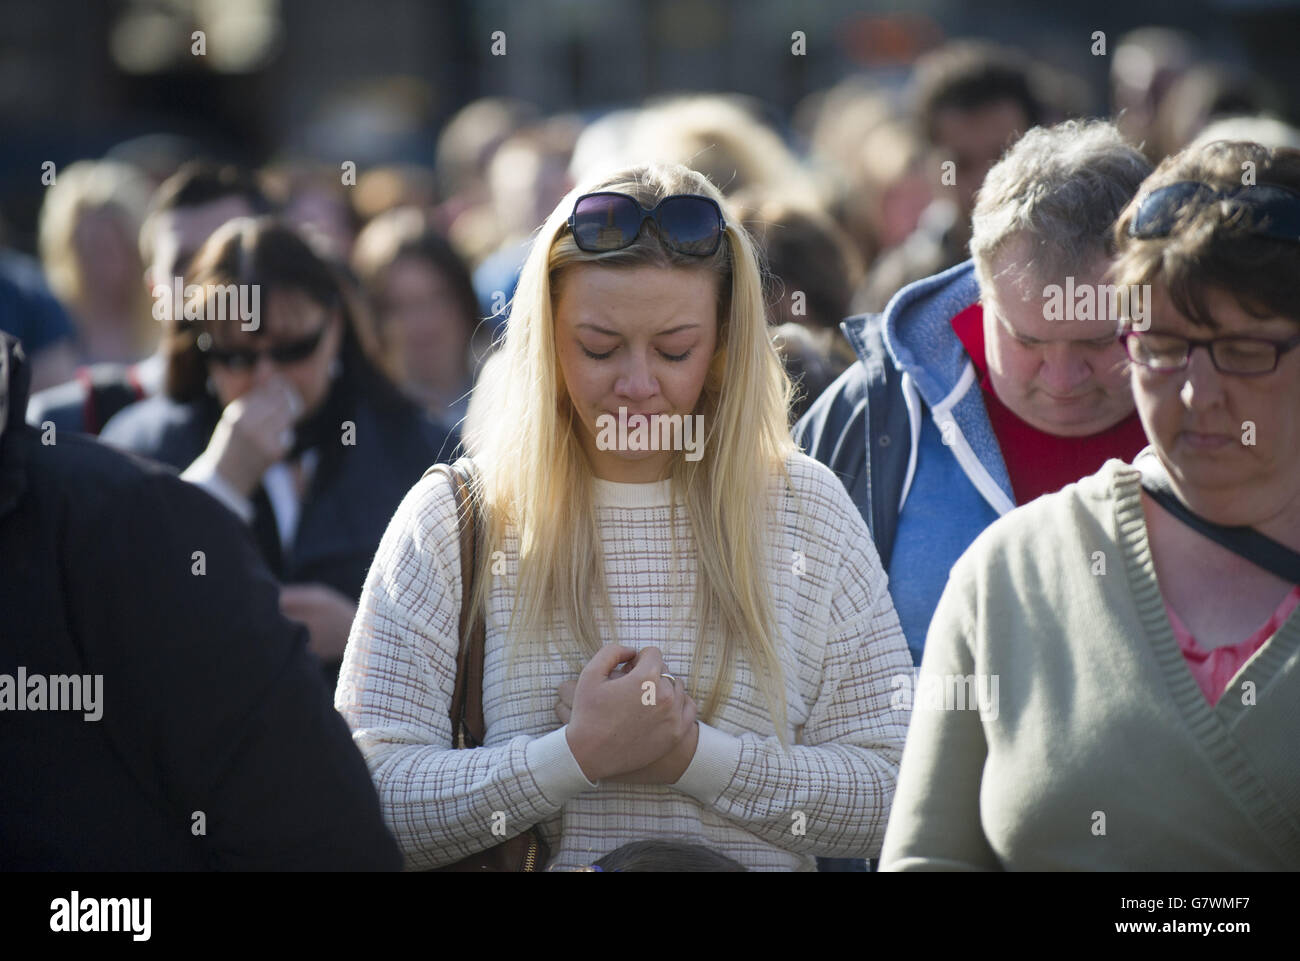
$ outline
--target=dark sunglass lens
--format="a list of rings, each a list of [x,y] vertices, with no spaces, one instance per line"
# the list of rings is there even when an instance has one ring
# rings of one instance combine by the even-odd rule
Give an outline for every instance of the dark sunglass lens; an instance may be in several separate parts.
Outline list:
[[[308,358],[315,352],[323,334],[323,329],[309,337],[289,343],[271,347],[268,352],[272,360],[279,364],[289,364],[301,362]]]
[[[242,370],[251,368],[255,366],[259,355],[256,351],[249,351],[233,349],[227,350],[213,348],[208,354],[212,361],[231,370]]]
[[[573,230],[576,242],[580,249],[591,252],[615,250],[628,246],[635,240],[641,224],[641,211],[632,198],[609,194],[597,194],[580,198],[575,207]]]
[[[1238,201],[1249,204],[1251,225],[1253,230],[1263,236],[1295,242],[1300,241],[1300,196],[1284,189],[1265,185],[1243,190],[1238,196]]]
[[[720,213],[717,207],[706,198],[694,197],[674,197],[663,200],[658,209],[658,218],[663,240],[671,246],[684,253],[696,255],[708,255],[716,251],[720,241]]]
[[[1139,237],[1164,237],[1172,230],[1183,210],[1191,202],[1200,198],[1207,198],[1215,193],[1206,185],[1194,182],[1178,182],[1155,190],[1142,201],[1130,229],[1131,235]]]

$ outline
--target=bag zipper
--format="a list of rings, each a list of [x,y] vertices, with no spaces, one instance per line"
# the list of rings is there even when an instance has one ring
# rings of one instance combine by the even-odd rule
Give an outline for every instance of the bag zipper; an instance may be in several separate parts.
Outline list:
[[[536,837],[530,833],[528,847],[522,862],[521,870],[524,872],[536,872],[537,868],[538,852],[538,843]]]

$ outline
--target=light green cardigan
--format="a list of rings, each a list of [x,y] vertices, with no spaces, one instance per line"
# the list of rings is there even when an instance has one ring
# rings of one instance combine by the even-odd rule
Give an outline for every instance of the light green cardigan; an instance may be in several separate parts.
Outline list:
[[[955,564],[928,633],[914,709],[881,860],[881,870],[1005,869],[1022,870],[1167,870],[1300,869],[1300,608],[1251,659],[1211,709],[1184,661],[1165,612],[1148,544],[1137,470],[1112,459],[1098,473],[1013,511],[989,527]],[[967,693],[981,691],[988,701],[961,709]],[[970,688],[953,679],[975,675]]]

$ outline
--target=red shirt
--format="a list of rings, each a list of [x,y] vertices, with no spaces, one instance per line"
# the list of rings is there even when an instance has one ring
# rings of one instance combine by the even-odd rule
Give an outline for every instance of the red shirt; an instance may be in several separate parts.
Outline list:
[[[1016,504],[1024,504],[1044,494],[1055,492],[1067,485],[1096,472],[1108,459],[1117,458],[1129,463],[1148,443],[1136,412],[1105,431],[1084,437],[1064,437],[1043,432],[1023,421],[998,399],[989,379],[985,354],[982,306],[977,302],[954,317],[951,324],[978,372],[986,408],[1008,472]]]

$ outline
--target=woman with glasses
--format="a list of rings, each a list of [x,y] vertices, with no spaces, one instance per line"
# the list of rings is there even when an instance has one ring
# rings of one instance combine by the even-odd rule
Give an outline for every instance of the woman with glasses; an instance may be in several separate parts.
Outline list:
[[[394,518],[371,567],[335,698],[371,768],[385,814],[411,869],[446,867],[533,830],[551,854],[536,866],[575,870],[632,841],[672,840],[704,845],[752,869],[813,870],[816,857],[872,857],[879,847],[909,712],[895,701],[898,678],[910,679],[909,658],[870,536],[840,483],[827,469],[794,450],[785,425],[790,385],[767,336],[760,269],[750,237],[721,212],[721,194],[702,176],[678,164],[625,170],[571,193],[542,226],[521,275],[500,356],[503,370],[467,471],[470,507],[461,514],[449,479],[433,474],[414,487]],[[469,613],[486,624],[481,703],[487,731],[480,747],[453,751],[450,710],[461,642],[462,591],[470,592]],[[482,537],[470,588],[463,582],[459,532],[475,516]]]
[[[308,626],[312,650],[325,662],[327,677],[335,678],[368,565],[389,518],[411,484],[446,451],[446,437],[377,373],[361,346],[354,326],[358,305],[345,279],[289,228],[269,219],[232,219],[211,236],[195,256],[182,299],[166,322],[166,395],[133,405],[111,420],[101,436],[106,442],[176,466],[185,478],[205,488],[247,523],[269,565],[284,585],[280,601],[286,615]]]
[[[927,637],[918,690],[947,692],[950,678],[971,678],[998,697],[973,712],[938,694],[917,701],[881,863],[887,869],[1113,869],[1210,870],[1300,868],[1300,755],[1295,747],[1300,696],[1300,365],[1300,151],[1218,141],[1170,157],[1149,177],[1116,225],[1115,283],[1143,286],[1151,301],[1123,331],[1136,405],[1150,444],[1130,465],[1111,460],[1095,475],[1013,512],[988,529],[955,566]]]

